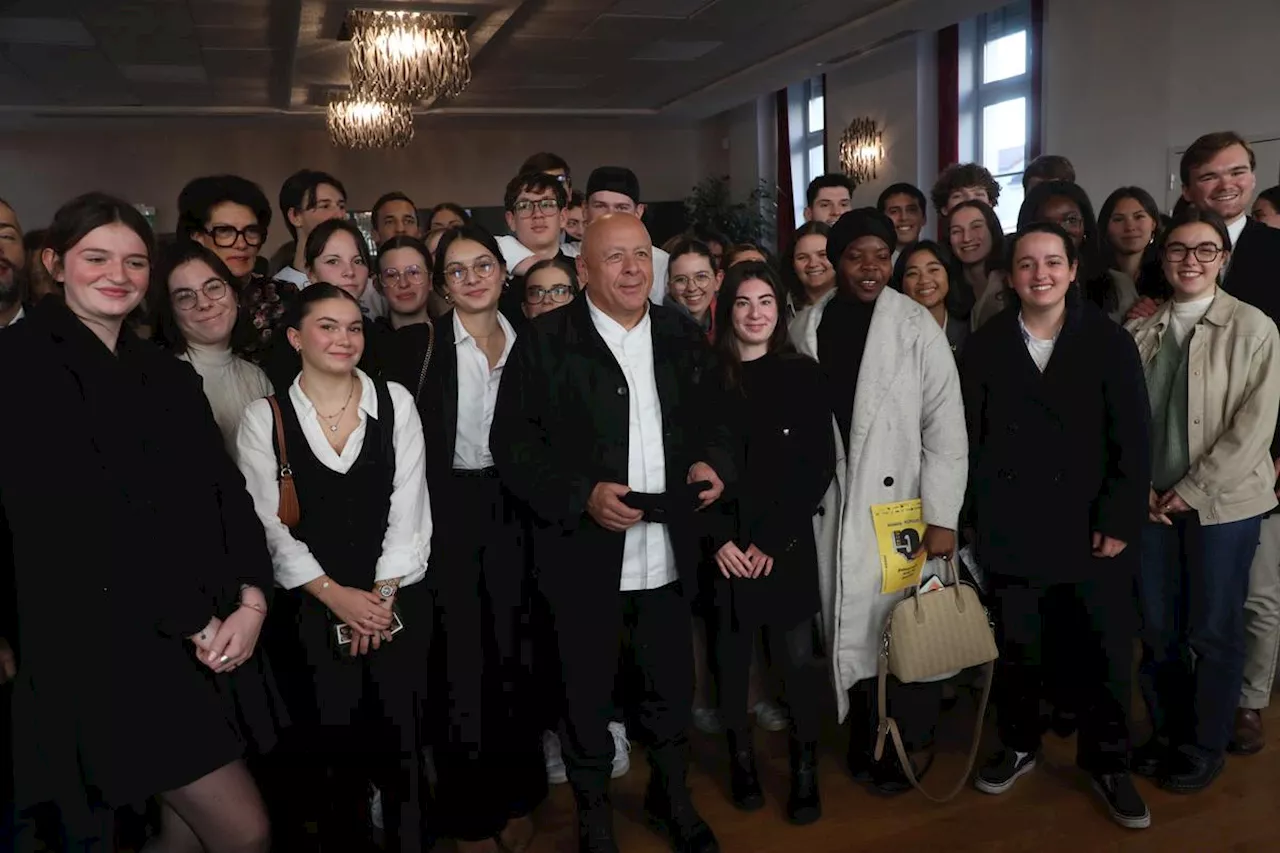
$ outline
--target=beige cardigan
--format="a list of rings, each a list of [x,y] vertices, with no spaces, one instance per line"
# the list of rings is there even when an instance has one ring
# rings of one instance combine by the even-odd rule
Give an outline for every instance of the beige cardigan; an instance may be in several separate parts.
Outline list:
[[[1195,327],[1188,351],[1188,440],[1191,468],[1173,490],[1199,513],[1202,525],[1226,524],[1260,515],[1276,507],[1275,486],[1276,477],[1270,450],[1280,405],[1280,335],[1274,322],[1258,309],[1219,289],[1206,315]],[[1159,351],[1164,333],[1171,332],[1172,301],[1148,318],[1131,322],[1126,326],[1134,336],[1145,369]]]

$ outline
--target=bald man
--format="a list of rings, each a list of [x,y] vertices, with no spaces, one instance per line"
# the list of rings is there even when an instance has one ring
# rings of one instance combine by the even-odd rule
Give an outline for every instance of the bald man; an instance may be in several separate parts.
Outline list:
[[[586,296],[532,321],[509,356],[498,397],[492,435],[495,461],[506,486],[529,505],[536,518],[534,544],[539,583],[554,616],[564,687],[562,751],[578,809],[579,850],[600,853],[616,852],[608,787],[614,746],[608,732],[615,675],[622,666],[626,710],[633,729],[646,744],[652,772],[644,806],[676,850],[703,853],[720,849],[712,832],[693,807],[686,783],[693,680],[689,603],[695,594],[701,510],[718,499],[732,473],[730,436],[715,399],[719,384],[703,334],[693,323],[672,310],[651,303],[653,245],[639,218],[621,213],[596,217],[587,229],[577,265]],[[642,512],[644,499],[657,506]]]
[[[8,203],[0,198],[0,329],[6,328],[22,317],[22,287],[21,282],[25,261],[22,230],[15,211]]]

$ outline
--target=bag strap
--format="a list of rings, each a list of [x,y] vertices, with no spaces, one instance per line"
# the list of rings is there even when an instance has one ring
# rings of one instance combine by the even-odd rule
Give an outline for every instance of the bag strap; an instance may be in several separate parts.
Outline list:
[[[428,326],[429,334],[428,344],[419,375],[414,396],[415,402],[420,402],[420,398],[427,375],[430,362],[433,354],[435,342],[435,329],[434,322],[428,318],[426,325]]]
[[[277,444],[279,461],[279,480],[292,479],[292,470],[288,461],[282,412],[276,395],[271,395],[266,398],[272,410],[273,420]]]
[[[883,754],[886,737],[890,737],[904,772],[911,784],[927,799],[935,803],[944,804],[955,798],[967,783],[975,765],[994,677],[995,660],[989,661],[983,668],[985,683],[977,714],[972,742],[964,772],[953,788],[943,796],[936,796],[925,790],[916,777],[904,745],[899,728],[895,720],[887,715],[888,644],[882,647],[878,667],[878,700],[879,725],[873,757],[878,761]]]

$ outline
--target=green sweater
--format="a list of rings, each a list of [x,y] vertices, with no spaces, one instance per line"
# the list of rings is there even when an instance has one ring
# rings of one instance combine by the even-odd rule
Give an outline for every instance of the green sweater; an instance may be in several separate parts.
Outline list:
[[[1188,435],[1188,350],[1193,335],[1188,335],[1182,346],[1178,345],[1172,328],[1165,328],[1160,349],[1146,367],[1145,373],[1151,406],[1152,483],[1157,492],[1163,492],[1175,485],[1185,476],[1190,466]]]

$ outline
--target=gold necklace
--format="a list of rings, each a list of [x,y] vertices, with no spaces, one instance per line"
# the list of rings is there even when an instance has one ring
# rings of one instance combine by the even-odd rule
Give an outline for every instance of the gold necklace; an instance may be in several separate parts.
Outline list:
[[[317,415],[322,419],[326,421],[331,421],[328,427],[329,431],[333,433],[337,432],[340,419],[345,413],[353,397],[356,380],[352,377],[348,395],[342,407],[338,413],[334,415],[326,415],[316,410]]]

